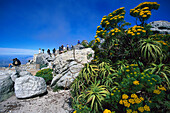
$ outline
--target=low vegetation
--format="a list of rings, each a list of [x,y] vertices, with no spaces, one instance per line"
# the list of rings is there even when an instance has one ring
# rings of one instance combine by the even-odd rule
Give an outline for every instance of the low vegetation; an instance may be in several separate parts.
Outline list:
[[[160,5],[155,2],[145,2],[140,4],[135,8],[130,10],[130,15],[136,18],[136,25],[127,29],[127,26],[131,24],[124,20],[125,11],[124,7],[118,9],[109,14],[104,16],[100,24],[97,28],[95,39],[90,42],[88,46],[90,46],[95,52],[95,58],[91,63],[85,64],[85,67],[81,71],[71,86],[72,100],[72,105],[75,110],[74,113],[131,113],[136,113],[141,112],[146,113],[151,112],[155,113],[160,112],[164,113],[170,110],[170,106],[169,108],[170,103],[168,100],[170,99],[169,92],[169,75],[170,75],[168,59],[169,57],[169,43],[170,35],[153,34],[150,28],[152,27],[145,22],[150,18],[152,9],[157,10]]]

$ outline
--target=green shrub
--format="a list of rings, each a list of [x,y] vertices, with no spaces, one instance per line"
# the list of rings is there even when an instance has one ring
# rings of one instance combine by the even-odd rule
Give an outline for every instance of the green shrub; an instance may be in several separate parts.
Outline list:
[[[44,78],[44,80],[45,80],[47,85],[49,85],[51,82],[53,78],[52,71],[54,70],[50,69],[44,69],[39,71],[38,71],[35,76]]]

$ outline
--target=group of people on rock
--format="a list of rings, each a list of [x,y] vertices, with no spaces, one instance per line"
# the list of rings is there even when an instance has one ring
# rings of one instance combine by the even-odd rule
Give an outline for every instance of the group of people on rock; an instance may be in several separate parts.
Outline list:
[[[59,48],[59,54],[60,54],[66,51],[72,50],[74,46],[72,44],[71,47],[69,47],[68,43],[66,47],[63,46],[65,45],[61,45]],[[55,48],[51,51],[53,51],[53,55],[56,56],[56,49]],[[49,48],[48,49],[47,51],[48,55],[52,56],[50,55],[52,55]],[[39,48],[39,53],[41,53],[41,48]],[[78,44],[80,44],[80,41],[78,39]],[[44,49],[42,49],[43,54],[44,53]]]

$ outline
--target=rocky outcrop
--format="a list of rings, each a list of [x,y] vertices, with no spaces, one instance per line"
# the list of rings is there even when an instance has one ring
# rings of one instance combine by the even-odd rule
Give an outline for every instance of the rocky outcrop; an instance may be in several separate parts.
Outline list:
[[[74,49],[79,50],[86,48],[81,44],[78,44],[74,46]]]
[[[55,66],[54,70],[53,75],[54,73],[54,77],[51,84],[52,87],[55,87],[55,85],[63,87],[69,87],[70,85],[78,75],[81,70],[84,66],[85,63],[90,63],[94,56],[94,51],[90,48],[85,48],[87,49],[78,50],[68,51],[68,52],[57,55],[55,60],[54,61],[54,68]]]
[[[42,94],[46,92],[46,83],[44,79],[40,77],[26,75],[18,78],[16,78],[14,87],[15,91],[15,94],[17,98],[28,98],[34,96],[36,96]],[[25,73],[24,71],[23,73]]]
[[[158,34],[170,34],[170,22],[166,21],[155,21],[148,23],[153,27],[151,29],[155,35],[157,33]]]
[[[0,101],[2,101],[6,99],[12,95],[13,93],[13,81],[11,79],[10,75],[16,72],[8,71],[0,71]]]

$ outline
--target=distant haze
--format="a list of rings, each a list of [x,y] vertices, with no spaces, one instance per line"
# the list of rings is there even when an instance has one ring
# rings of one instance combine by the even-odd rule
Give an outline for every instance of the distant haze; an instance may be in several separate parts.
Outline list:
[[[24,49],[8,48],[0,48],[0,55],[33,55],[39,52],[38,51],[38,50]]]
[[[9,63],[12,63],[13,62],[12,59],[17,58],[21,61],[21,64],[26,64],[28,61],[29,60],[33,59],[33,55],[0,55],[0,67],[8,67]]]

